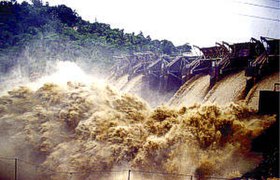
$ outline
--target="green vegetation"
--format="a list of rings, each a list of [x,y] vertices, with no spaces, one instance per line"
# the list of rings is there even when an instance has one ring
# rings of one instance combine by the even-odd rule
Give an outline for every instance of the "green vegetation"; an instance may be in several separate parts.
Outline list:
[[[97,22],[91,23],[82,19],[75,11],[65,5],[51,6],[47,3],[43,4],[41,0],[32,0],[32,4],[25,2],[19,3],[14,0],[9,1],[0,1],[0,73],[8,72],[15,64],[20,64],[24,65],[28,63],[30,68],[37,69],[46,63],[46,61],[60,59],[58,60],[82,61],[85,63],[98,63],[107,66],[112,64],[112,56],[123,54],[127,54],[135,52],[150,51],[163,54],[176,55],[190,50],[190,46],[186,44],[182,46],[176,47],[169,40],[152,40],[149,36],[145,37],[142,32],[136,35],[133,33],[124,33],[124,30],[117,29],[113,29],[107,24]]]

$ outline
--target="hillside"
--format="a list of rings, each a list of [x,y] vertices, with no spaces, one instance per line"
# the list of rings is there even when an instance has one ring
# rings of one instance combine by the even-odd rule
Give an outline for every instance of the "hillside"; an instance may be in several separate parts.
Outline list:
[[[0,22],[1,26],[0,37],[0,73],[8,73],[15,65],[19,64],[22,70],[29,75],[44,72],[47,61],[65,60],[80,62],[86,70],[90,70],[93,64],[99,64],[103,68],[107,68],[114,63],[112,57],[117,55],[128,54],[135,52],[150,51],[161,54],[177,55],[181,52],[185,52],[190,50],[190,46],[186,44],[182,46],[176,47],[169,40],[152,40],[150,36],[144,36],[142,32],[138,34],[132,33],[125,33],[123,29],[114,29],[108,24],[97,22],[91,23],[82,19],[75,11],[65,5],[51,6],[47,3],[43,4],[41,0],[33,0],[31,5],[26,2],[18,3],[15,0],[11,1],[0,1]]]

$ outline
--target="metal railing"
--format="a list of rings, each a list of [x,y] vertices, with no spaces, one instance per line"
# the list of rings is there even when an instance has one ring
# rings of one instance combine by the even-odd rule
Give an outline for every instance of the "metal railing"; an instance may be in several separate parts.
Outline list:
[[[208,180],[225,180],[230,178],[218,177],[200,177],[196,175],[175,173],[159,172],[145,171],[129,169],[115,170],[105,171],[107,170],[99,170],[81,171],[66,171],[64,172],[52,170],[37,164],[32,163],[22,159],[10,157],[0,157],[0,180],[37,180],[52,179],[75,180],[83,179],[98,180],[201,180],[199,179]]]

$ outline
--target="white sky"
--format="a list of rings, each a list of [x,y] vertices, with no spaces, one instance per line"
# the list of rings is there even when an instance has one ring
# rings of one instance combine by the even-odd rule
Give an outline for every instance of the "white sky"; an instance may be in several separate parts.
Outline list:
[[[127,32],[135,32],[137,35],[141,30],[145,36],[150,35],[152,39],[165,39],[170,40],[176,45],[181,45],[188,42],[199,46],[208,46],[213,45],[217,42],[222,41],[226,41],[230,43],[245,41],[249,41],[251,37],[259,38],[259,36],[266,36],[276,38],[280,38],[280,15],[280,4],[278,0],[187,0],[48,0],[50,5],[64,4],[70,7],[74,10],[84,19],[94,23],[95,19],[99,22],[110,24],[112,28],[116,28],[123,29]],[[238,15],[243,14],[278,19],[278,21],[271,21]],[[279,8],[277,9],[266,8],[249,5],[243,3],[250,3]]]

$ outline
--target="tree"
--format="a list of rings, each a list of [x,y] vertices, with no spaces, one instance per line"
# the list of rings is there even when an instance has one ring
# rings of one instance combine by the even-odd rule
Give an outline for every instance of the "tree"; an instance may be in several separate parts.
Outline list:
[[[43,5],[42,0],[31,0],[32,4],[36,7],[42,7]]]
[[[75,26],[78,22],[79,18],[78,19],[77,13],[70,8],[64,5],[59,5],[58,7],[57,5],[56,12],[57,16],[61,21],[62,23],[66,23],[67,25],[71,27]]]
[[[175,52],[176,49],[172,42],[167,40],[163,40],[159,43],[161,43],[161,48],[164,54],[173,54],[171,53]]]

